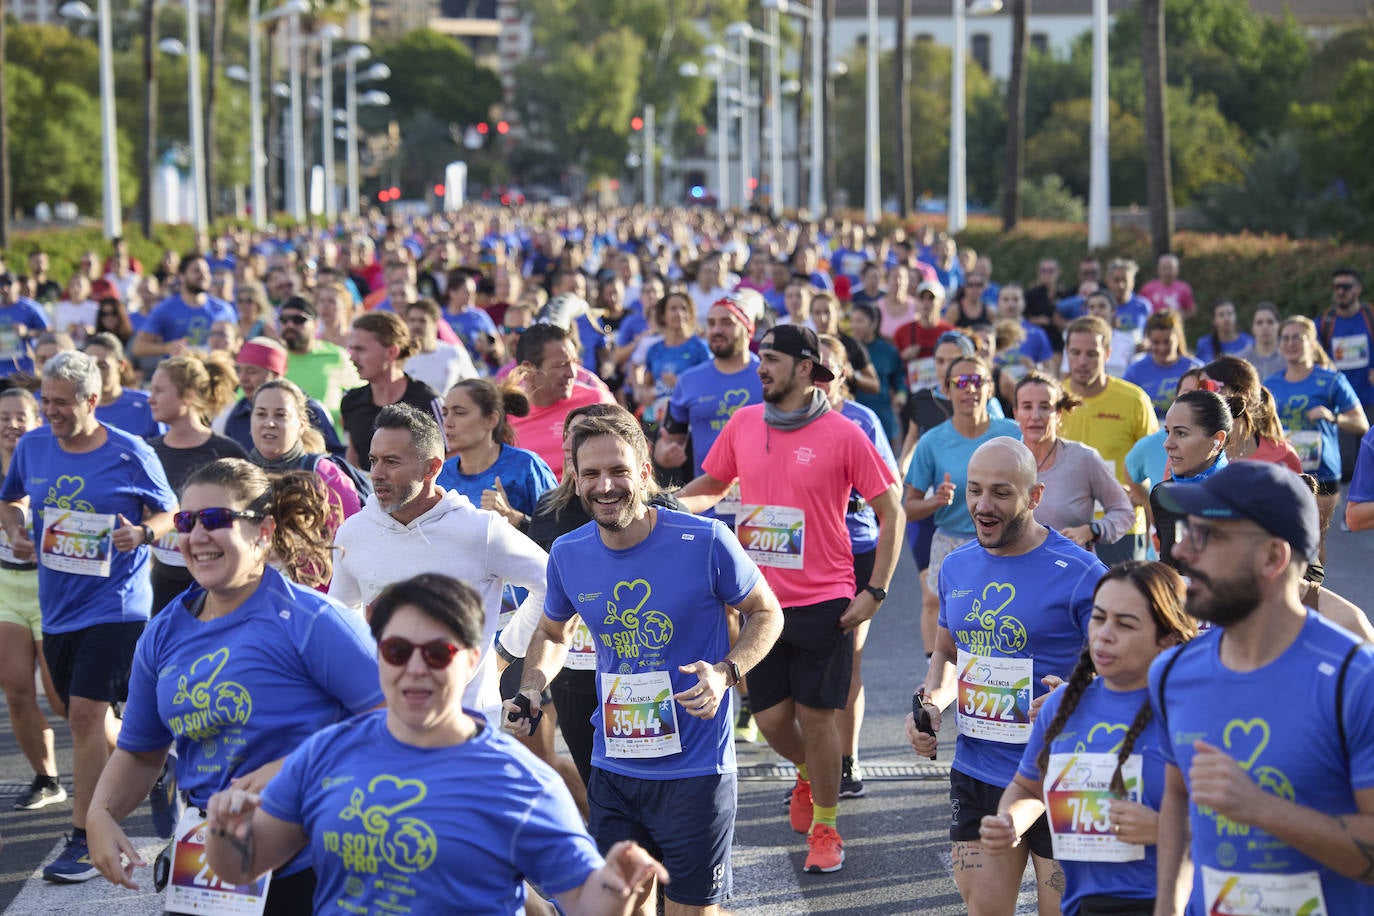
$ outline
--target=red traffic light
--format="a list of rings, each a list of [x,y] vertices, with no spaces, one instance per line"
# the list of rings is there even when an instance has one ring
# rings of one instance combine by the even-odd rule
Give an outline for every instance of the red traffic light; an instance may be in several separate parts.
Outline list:
[[[630,122],[630,125],[633,131],[639,131],[643,129],[644,124],[643,119],[639,116],[633,116]]]
[[[497,122],[496,127],[497,133],[503,135],[507,134],[509,131],[509,123],[504,120]]]
[[[440,197],[444,196],[446,188],[444,184],[436,184],[433,190],[435,195]]]
[[[476,126],[477,132],[482,135],[486,135],[489,131],[489,125],[485,122],[479,122]]]

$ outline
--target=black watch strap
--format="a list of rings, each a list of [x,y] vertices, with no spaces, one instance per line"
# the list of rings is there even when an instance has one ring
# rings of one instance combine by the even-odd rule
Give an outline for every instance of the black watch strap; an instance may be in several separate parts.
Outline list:
[[[863,591],[867,592],[873,596],[877,602],[881,603],[887,598],[888,594],[886,589],[868,584],[863,587]]]
[[[722,663],[727,667],[727,671],[731,681],[729,686],[734,687],[742,682],[742,674],[738,666],[733,660],[726,658]]]

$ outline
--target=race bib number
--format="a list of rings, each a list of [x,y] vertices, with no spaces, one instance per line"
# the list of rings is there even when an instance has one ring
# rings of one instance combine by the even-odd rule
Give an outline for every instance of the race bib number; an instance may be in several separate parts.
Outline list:
[[[1202,866],[1205,911],[1212,916],[1327,916],[1330,912],[1325,903],[1318,872],[1286,874],[1238,873]]]
[[[42,564],[52,570],[80,575],[109,577],[112,550],[112,536],[115,524],[115,515],[58,509],[51,507],[44,512],[44,528],[40,550]]]
[[[573,670],[595,670],[596,662],[596,650],[592,635],[584,623],[579,619],[572,637],[564,664],[565,668]]]
[[[734,517],[740,514],[742,507],[738,481],[735,481],[713,509],[717,517]]]
[[[178,533],[173,529],[152,545],[152,553],[157,560],[164,565],[172,567],[186,568],[185,558],[178,548]]]
[[[23,342],[24,338],[19,329],[18,325],[10,324],[0,328],[0,359],[13,361],[17,361],[27,355]]]
[[[206,816],[196,808],[188,808],[179,821],[174,835],[175,843],[164,908],[169,912],[210,916],[259,916],[263,913],[271,877],[270,873],[250,885],[232,885],[222,882],[209,867],[205,850]]]
[[[759,566],[789,569],[802,569],[804,561],[804,538],[805,518],[803,510],[791,507],[743,505],[736,517],[736,534],[747,555]]]
[[[933,357],[926,357],[909,361],[907,365],[909,387],[911,392],[923,389],[932,389],[938,387],[939,382],[936,374],[935,361]]]
[[[1106,753],[1062,753],[1051,755],[1045,782],[1045,799],[1055,859],[1094,862],[1125,862],[1142,860],[1145,855],[1145,846],[1121,842],[1112,831],[1109,817],[1110,807],[1116,797],[1109,788],[1117,763],[1117,755]],[[1140,802],[1141,793],[1142,756],[1133,753],[1121,768],[1128,801]]]
[[[1288,434],[1289,441],[1300,459],[1303,471],[1310,472],[1318,470],[1321,464],[1322,444],[1322,436],[1320,431],[1314,430],[1299,430]]]
[[[1370,357],[1369,346],[1369,338],[1363,334],[1333,337],[1331,355],[1337,368],[1343,370],[1363,369],[1369,366]]]
[[[958,700],[957,721],[959,734],[972,738],[1012,744],[1026,744],[1032,728],[1029,717],[1033,663],[1032,659],[978,656],[959,648],[957,655],[958,671]]]
[[[667,671],[631,674],[601,674],[603,734],[607,756],[615,758],[657,758],[681,753],[681,743],[671,682]]]

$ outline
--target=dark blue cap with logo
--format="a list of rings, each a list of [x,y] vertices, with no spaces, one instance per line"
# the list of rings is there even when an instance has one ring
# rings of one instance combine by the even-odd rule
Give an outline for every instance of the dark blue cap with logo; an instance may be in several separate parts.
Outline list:
[[[1317,561],[1320,538],[1320,522],[1315,496],[1301,477],[1282,465],[1256,461],[1236,461],[1199,483],[1167,483],[1160,489],[1161,501],[1171,512],[1208,519],[1231,520],[1249,519],[1274,536],[1288,542],[1296,555],[1310,563]]]

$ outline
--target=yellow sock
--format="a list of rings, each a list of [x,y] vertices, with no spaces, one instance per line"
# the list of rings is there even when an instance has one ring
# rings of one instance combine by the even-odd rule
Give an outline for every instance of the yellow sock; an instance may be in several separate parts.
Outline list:
[[[838,805],[828,807],[817,805],[813,805],[813,820],[812,829],[818,824],[823,824],[828,826],[834,830],[836,826]]]
[[[798,777],[803,781],[809,782],[809,778],[807,766],[804,762],[797,767]]]

